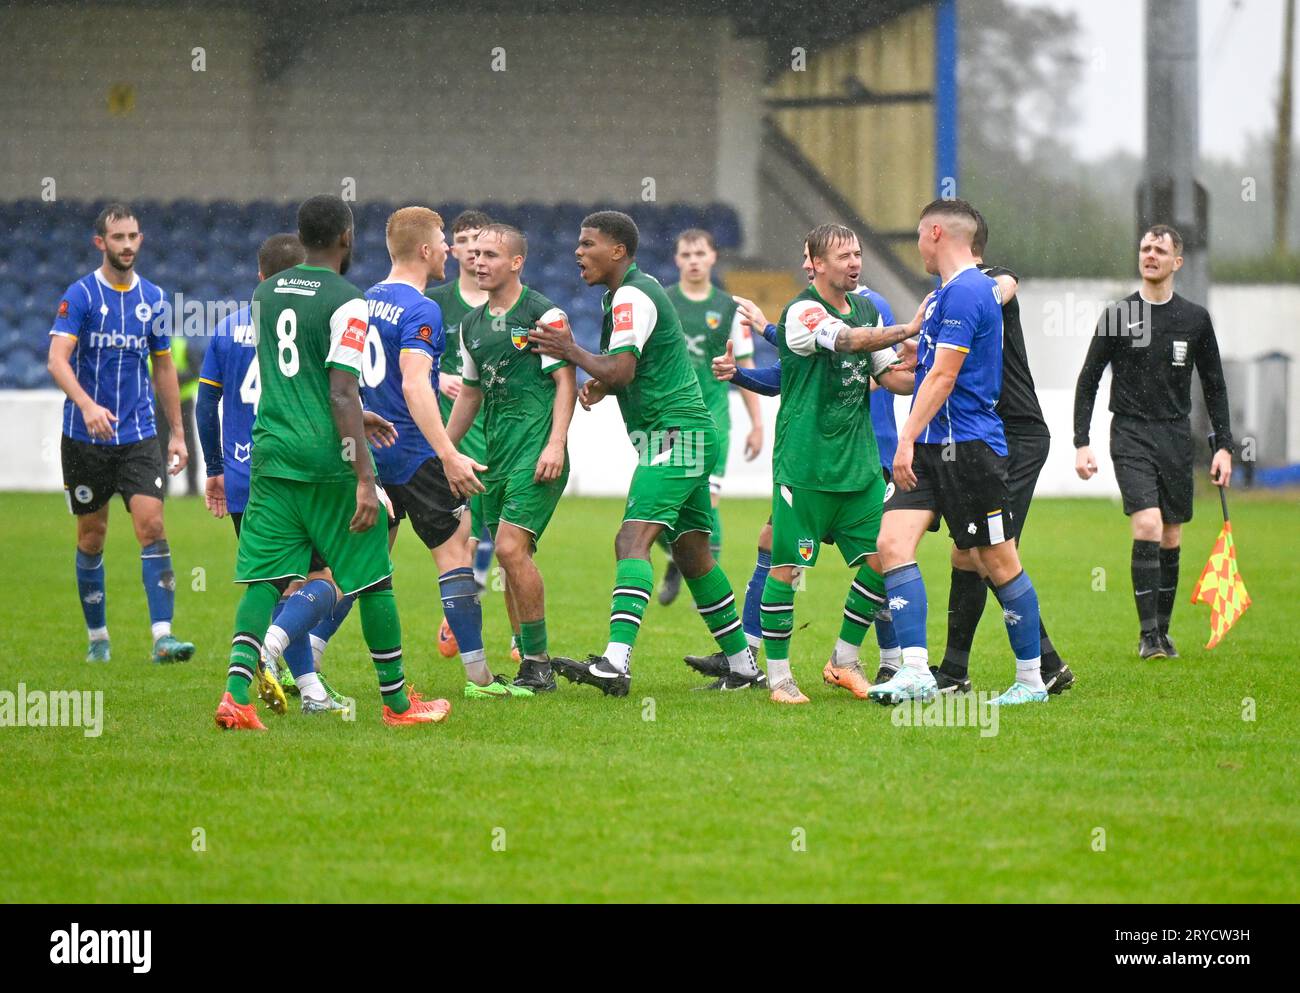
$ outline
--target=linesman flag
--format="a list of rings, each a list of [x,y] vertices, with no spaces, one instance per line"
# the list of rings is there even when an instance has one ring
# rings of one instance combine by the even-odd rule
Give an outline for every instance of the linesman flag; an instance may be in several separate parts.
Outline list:
[[[1231,523],[1226,518],[1224,524],[1204,569],[1193,591],[1191,603],[1203,602],[1211,607],[1210,623],[1211,633],[1206,649],[1214,648],[1251,603],[1244,581],[1238,569]]]
[[[1209,604],[1211,611],[1210,622],[1211,630],[1206,649],[1213,649],[1252,603],[1237,565],[1234,539],[1223,486],[1219,486],[1224,521],[1223,526],[1205,567],[1193,591],[1191,602],[1194,606],[1198,602]],[[1211,435],[1211,451],[1215,450],[1214,439]]]

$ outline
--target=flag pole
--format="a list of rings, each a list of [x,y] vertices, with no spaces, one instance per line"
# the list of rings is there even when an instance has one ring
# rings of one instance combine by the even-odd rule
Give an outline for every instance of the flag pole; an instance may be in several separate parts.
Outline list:
[[[1217,487],[1220,496],[1223,519],[1225,523],[1229,523],[1230,519],[1226,498],[1226,487],[1219,485]],[[1212,461],[1218,449],[1215,433],[1212,432],[1206,437],[1210,448]]]

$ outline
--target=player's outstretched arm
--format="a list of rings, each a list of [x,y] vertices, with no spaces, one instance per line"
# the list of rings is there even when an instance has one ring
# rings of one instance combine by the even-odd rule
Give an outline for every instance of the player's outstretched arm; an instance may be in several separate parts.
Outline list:
[[[329,386],[331,415],[342,444],[342,456],[350,465],[357,479],[356,510],[350,524],[350,531],[363,532],[375,525],[378,515],[378,497],[373,467],[366,444],[359,389],[359,380],[355,372],[341,368],[329,368]]]
[[[879,376],[878,383],[893,394],[902,395],[911,395],[915,390],[915,371],[906,371],[898,369],[890,369]]]
[[[171,476],[180,473],[189,462],[189,454],[185,443],[180,408],[178,375],[170,350],[152,352],[152,374],[154,389],[170,427],[167,455],[167,471]]]
[[[894,465],[893,480],[903,491],[915,488],[916,480],[912,467],[914,443],[919,434],[941,408],[952,392],[957,377],[967,353],[958,349],[939,347],[936,352],[934,363],[916,395],[911,412],[899,435]]]
[[[882,327],[869,327],[847,328],[840,330],[835,340],[835,350],[845,352],[872,352],[881,350],[913,337],[920,332],[926,304],[924,300],[909,323]]]
[[[567,437],[577,397],[576,370],[571,366],[563,366],[551,374],[557,388],[553,402],[552,425],[550,435],[537,464],[535,474],[535,482],[542,483],[559,479],[564,470],[567,446]]]
[[[446,431],[431,380],[432,360],[427,354],[411,351],[402,351],[400,358],[404,399],[415,423],[439,457],[449,485],[456,496],[464,498],[484,491],[484,487],[475,472],[487,469],[458,451]]]

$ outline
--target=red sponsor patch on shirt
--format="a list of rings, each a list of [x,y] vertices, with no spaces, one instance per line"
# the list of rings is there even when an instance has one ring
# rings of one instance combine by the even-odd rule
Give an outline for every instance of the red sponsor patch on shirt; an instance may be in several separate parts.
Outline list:
[[[57,313],[58,318],[67,318],[69,311],[69,302],[65,299],[60,302]]]
[[[814,307],[806,310],[801,314],[799,319],[807,328],[811,332],[815,332],[819,324],[828,316],[825,310],[820,307]]]
[[[345,331],[341,339],[341,345],[359,352],[364,348],[367,331],[367,324],[362,320],[355,318],[349,318]]]
[[[428,325],[423,325],[418,328],[417,335],[422,341],[430,342],[432,335],[432,328]]]
[[[616,305],[613,309],[613,332],[633,331],[633,304],[628,302]]]

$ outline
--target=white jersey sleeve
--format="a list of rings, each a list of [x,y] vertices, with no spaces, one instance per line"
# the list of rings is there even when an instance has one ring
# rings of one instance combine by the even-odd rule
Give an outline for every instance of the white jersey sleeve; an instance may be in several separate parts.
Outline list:
[[[733,344],[733,355],[735,359],[751,358],[754,353],[754,344],[750,328],[743,320],[742,314],[737,309],[730,331],[730,339]]]
[[[360,375],[368,327],[368,305],[362,297],[348,301],[335,310],[330,319],[331,342],[326,365],[345,368]]]
[[[787,310],[785,325],[785,338],[787,346],[798,355],[811,356],[819,346],[828,351],[835,351],[835,344],[839,334],[849,326],[837,316],[831,313],[819,301],[809,299],[798,301]]]
[[[611,303],[613,325],[607,353],[612,354],[619,351],[632,350],[639,356],[658,319],[657,307],[645,292],[634,286],[622,285],[614,293]]]
[[[458,345],[461,361],[461,375],[463,381],[473,386],[479,385],[479,371],[476,363],[466,346],[463,334],[459,339]]]

